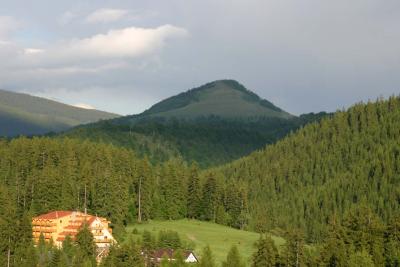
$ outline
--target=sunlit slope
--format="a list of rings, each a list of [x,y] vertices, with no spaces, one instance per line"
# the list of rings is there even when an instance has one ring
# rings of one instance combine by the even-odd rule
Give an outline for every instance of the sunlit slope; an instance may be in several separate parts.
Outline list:
[[[161,230],[170,230],[177,231],[182,239],[185,241],[192,241],[195,245],[195,251],[197,255],[201,254],[201,251],[204,246],[209,245],[219,263],[226,259],[228,252],[232,245],[236,245],[247,263],[249,261],[254,250],[254,243],[259,239],[260,234],[252,232],[240,230],[212,223],[185,219],[186,220],[166,221],[153,221],[146,223],[128,226],[127,231],[129,235],[139,239],[141,234],[145,230],[149,231],[157,236],[158,232]],[[277,247],[281,246],[285,242],[283,238],[275,236],[272,237]],[[139,232],[139,234],[133,235],[132,231],[135,227]]]
[[[0,136],[31,135],[62,131],[77,125],[98,121],[102,119],[107,119],[116,118],[118,115],[96,110],[89,110],[71,106],[54,101],[38,97],[17,93],[0,90]]]

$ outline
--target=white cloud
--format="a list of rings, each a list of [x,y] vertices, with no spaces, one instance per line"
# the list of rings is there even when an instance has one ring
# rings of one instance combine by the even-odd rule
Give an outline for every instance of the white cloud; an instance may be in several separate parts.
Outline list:
[[[57,44],[44,49],[33,48],[25,49],[25,62],[29,62],[40,65],[53,64],[88,63],[84,60],[118,59],[119,58],[132,58],[144,56],[152,53],[163,47],[168,38],[179,37],[183,37],[188,33],[185,29],[170,25],[165,25],[155,28],[140,28],[134,27],[112,30],[104,34],[99,34],[88,38],[78,39]]]
[[[102,8],[104,9],[99,9],[90,14],[86,17],[86,22],[91,23],[97,23],[101,22],[102,23],[106,23],[120,20],[121,19],[126,16],[129,12],[130,11],[122,9],[118,9]]]
[[[14,18],[10,16],[0,16],[0,38],[5,37],[10,33],[18,29],[21,25],[21,23],[17,20]]]
[[[96,109],[96,108],[88,104],[82,103],[78,103],[73,105],[72,106],[80,108],[87,109],[91,110]]]

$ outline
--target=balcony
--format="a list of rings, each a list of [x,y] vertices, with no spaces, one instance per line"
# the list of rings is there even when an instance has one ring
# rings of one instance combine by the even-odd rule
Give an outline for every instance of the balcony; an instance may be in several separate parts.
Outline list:
[[[45,239],[49,239],[53,236],[52,235],[51,233],[43,233],[42,231],[44,237]],[[40,237],[41,233],[41,232],[34,232],[32,233],[33,237],[38,238]]]
[[[92,232],[93,236],[96,236],[94,237],[99,236],[104,236],[104,233],[100,232]]]
[[[111,240],[109,239],[95,239],[94,242],[97,243],[111,243]]]
[[[44,221],[32,221],[32,225],[35,226],[57,226],[57,224],[52,222]]]
[[[33,226],[32,228],[33,232],[40,232],[49,233],[56,232],[56,228],[51,227],[47,227]]]

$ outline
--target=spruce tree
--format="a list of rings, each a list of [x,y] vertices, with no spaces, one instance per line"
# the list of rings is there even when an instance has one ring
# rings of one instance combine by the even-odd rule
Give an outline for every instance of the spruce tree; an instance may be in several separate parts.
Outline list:
[[[90,262],[95,263],[96,261],[96,246],[94,242],[94,238],[87,224],[85,222],[82,227],[77,234],[75,242],[77,247],[78,256],[78,260],[82,262]]]
[[[218,204],[218,200],[219,196],[217,195],[218,191],[217,181],[214,175],[210,174],[205,183],[203,187],[202,198],[202,218],[206,220],[215,221],[216,219],[216,215]]]
[[[349,267],[374,267],[376,266],[374,263],[370,254],[363,250],[364,251],[358,252],[356,252],[350,255],[347,265]]]
[[[295,230],[291,230],[286,233],[286,242],[284,247],[283,258],[284,263],[289,267],[295,267],[304,266],[305,259],[304,256],[304,249],[305,251],[303,234],[300,230],[296,229]]]
[[[253,255],[252,258],[252,267],[273,267],[276,265],[278,257],[278,251],[274,243],[274,242],[270,236],[265,236],[264,239],[261,235],[260,238],[255,244],[256,250]]]
[[[245,267],[245,265],[237,247],[234,244],[229,251],[226,260],[222,264],[223,267]]]
[[[214,257],[210,247],[207,244],[207,246],[203,248],[200,260],[199,267],[215,267],[218,265],[216,265]]]
[[[323,242],[323,246],[322,250],[320,254],[320,261],[321,265],[326,266],[330,266],[343,267],[347,266],[347,260],[348,262],[346,243],[345,244],[346,239],[344,230],[340,224],[338,223],[336,218],[332,218],[330,222],[329,230],[327,238]]]
[[[187,206],[187,214],[188,218],[193,218],[191,219],[199,218],[200,214],[201,200],[201,189],[199,176],[198,172],[198,168],[197,164],[193,163],[190,169],[189,180],[188,179]]]

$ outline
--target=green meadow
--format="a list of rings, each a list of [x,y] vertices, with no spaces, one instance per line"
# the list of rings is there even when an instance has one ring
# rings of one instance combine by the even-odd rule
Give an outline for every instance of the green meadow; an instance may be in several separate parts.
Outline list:
[[[195,252],[196,256],[199,256],[203,247],[209,245],[211,248],[217,262],[220,263],[225,260],[227,254],[232,245],[236,245],[245,261],[248,263],[254,250],[254,243],[258,240],[260,236],[258,233],[240,230],[212,223],[185,219],[184,220],[168,221],[152,221],[141,224],[129,225],[127,228],[128,238],[132,237],[136,240],[140,238],[144,230],[150,231],[152,233],[156,236],[160,230],[173,230],[179,233],[180,237],[183,242],[189,242],[195,244]],[[278,247],[284,244],[284,239],[276,236],[272,236],[273,239],[277,247]],[[132,231],[136,228],[138,233],[133,235]]]

